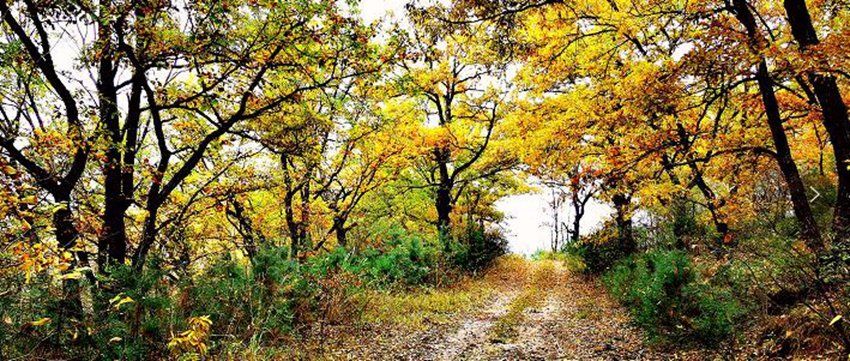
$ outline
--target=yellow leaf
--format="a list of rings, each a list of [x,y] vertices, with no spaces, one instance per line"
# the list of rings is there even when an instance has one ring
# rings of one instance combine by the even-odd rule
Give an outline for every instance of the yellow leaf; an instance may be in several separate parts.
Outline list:
[[[841,315],[837,315],[830,321],[829,325],[832,326],[841,320],[844,317]]]
[[[121,295],[120,293],[111,299],[109,301],[110,304],[114,304],[114,303],[119,301],[121,299]]]
[[[46,317],[43,318],[35,321],[30,322],[30,325],[35,326],[41,326],[46,324],[50,322],[52,318]]]
[[[60,277],[60,279],[66,280],[70,279],[77,280],[82,278],[82,273],[81,273],[77,270],[76,270],[69,273],[65,274]]]
[[[120,306],[124,304],[131,303],[135,302],[131,297],[127,296],[118,301],[113,307],[116,309],[120,308]]]

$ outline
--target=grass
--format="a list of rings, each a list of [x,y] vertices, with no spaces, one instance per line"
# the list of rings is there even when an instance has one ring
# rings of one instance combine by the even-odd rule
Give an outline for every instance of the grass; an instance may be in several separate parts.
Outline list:
[[[453,286],[444,288],[414,290],[405,292],[374,291],[363,294],[366,306],[361,319],[362,323],[406,327],[414,330],[426,327],[430,324],[444,324],[462,314],[470,311],[481,305],[496,292],[494,285],[506,286],[526,277],[528,271],[527,260],[515,255],[508,255],[498,259],[490,270],[480,277],[464,279]]]
[[[493,290],[486,287],[480,281],[463,281],[460,285],[445,289],[434,289],[414,291],[409,293],[379,292],[372,292],[366,295],[368,299],[368,305],[364,311],[362,322],[367,323],[398,325],[418,329],[425,327],[427,322],[446,323],[457,313],[467,311],[480,304],[492,294]]]

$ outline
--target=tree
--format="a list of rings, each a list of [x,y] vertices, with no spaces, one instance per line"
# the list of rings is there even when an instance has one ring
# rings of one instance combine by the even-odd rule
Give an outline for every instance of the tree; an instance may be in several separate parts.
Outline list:
[[[341,16],[335,4],[304,2],[285,6],[264,2],[233,3],[205,2],[178,4],[155,2],[107,2],[93,8],[89,3],[70,1],[45,4],[25,2],[0,5],[12,44],[20,44],[16,73],[26,75],[18,85],[20,95],[39,94],[19,107],[21,115],[9,115],[10,127],[4,129],[3,148],[61,207],[53,214],[56,237],[64,248],[72,249],[80,235],[74,226],[72,195],[94,159],[103,174],[100,191],[104,195],[97,251],[101,271],[109,264],[122,264],[131,246],[126,224],[128,208],[138,204],[146,214],[132,257],[135,267],[141,268],[160,231],[159,214],[174,193],[221,140],[245,122],[280,109],[282,105],[298,100],[299,94],[327,86],[365,71],[354,59],[365,49],[360,45],[364,35],[356,20]],[[69,156],[55,156],[20,147],[26,138],[39,137],[43,130],[58,129],[58,120],[67,124],[67,132],[60,138],[69,144]],[[87,82],[83,71],[67,72],[53,61],[53,49],[68,42],[76,44],[79,67],[96,75],[94,84]],[[65,108],[62,118],[45,119],[54,98]],[[73,33],[71,26],[96,35],[94,39],[62,35]],[[70,83],[81,84],[79,91],[95,94],[92,99],[74,94]],[[35,121],[20,127],[18,120],[25,117]],[[35,84],[43,84],[46,91],[33,92]]]
[[[451,215],[463,191],[477,181],[495,176],[514,167],[516,159],[508,155],[499,159],[484,154],[493,151],[492,144],[499,135],[498,124],[507,108],[506,89],[498,80],[504,73],[500,57],[488,43],[486,25],[459,27],[446,27],[430,13],[446,10],[438,7],[423,9],[408,7],[414,26],[411,33],[404,35],[409,47],[399,66],[401,75],[398,80],[400,91],[417,102],[424,127],[426,147],[430,149],[428,161],[423,163],[419,171],[426,185],[433,190],[437,229],[442,239],[450,237],[452,229]]]
[[[822,241],[819,228],[814,218],[808,199],[803,182],[792,155],[781,117],[778,103],[774,89],[773,80],[769,72],[766,59],[762,56],[758,55],[756,78],[765,110],[767,122],[771,133],[776,154],[776,160],[787,184],[796,218],[800,225],[802,238],[811,242],[811,247],[817,249],[822,247]],[[748,45],[753,53],[759,54],[765,41],[763,37],[757,28],[756,20],[750,8],[750,4],[745,0],[734,0],[732,8],[736,17],[746,29]]]
[[[821,109],[823,124],[829,134],[835,159],[838,182],[838,192],[835,206],[833,227],[837,237],[843,239],[850,236],[850,169],[847,165],[850,160],[850,122],[848,118],[847,107],[842,97],[834,76],[820,72],[814,69],[807,68],[802,70],[806,75]],[[805,57],[820,41],[814,27],[809,10],[804,0],[785,0],[783,3],[792,34],[800,49],[801,54]],[[818,65],[829,67],[828,63]]]

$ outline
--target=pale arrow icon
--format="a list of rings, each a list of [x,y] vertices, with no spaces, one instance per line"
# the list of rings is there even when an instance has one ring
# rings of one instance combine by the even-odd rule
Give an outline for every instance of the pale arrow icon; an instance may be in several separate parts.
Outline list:
[[[810,189],[815,192],[816,195],[810,200],[810,203],[813,202],[820,197],[821,194],[814,188],[811,186],[810,185]]]

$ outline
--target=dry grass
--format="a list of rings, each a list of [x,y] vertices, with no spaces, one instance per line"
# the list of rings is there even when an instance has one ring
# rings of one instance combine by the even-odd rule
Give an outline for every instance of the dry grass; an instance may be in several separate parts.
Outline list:
[[[530,281],[524,291],[509,304],[507,313],[500,318],[493,327],[491,339],[495,342],[506,342],[516,336],[517,330],[517,326],[523,322],[526,310],[532,308],[539,306],[544,298],[545,293],[543,290],[554,281],[557,271],[555,261],[551,260],[543,260],[534,263],[533,269],[531,272]],[[524,261],[524,272],[526,276],[529,271],[528,261]]]
[[[409,327],[413,329],[421,329],[429,323],[446,323],[459,312],[465,312],[487,299],[494,291],[479,280],[466,280],[450,288],[422,290],[403,293],[389,292],[370,292],[364,295],[368,299],[361,321],[368,324]]]
[[[460,314],[465,313],[481,305],[495,293],[498,288],[510,287],[527,282],[530,272],[529,261],[518,255],[509,255],[497,259],[494,265],[484,274],[476,278],[467,278],[448,288],[416,290],[409,292],[369,292],[363,295],[366,304],[361,321],[367,324],[408,327],[412,329],[421,329],[429,324],[443,324]]]

